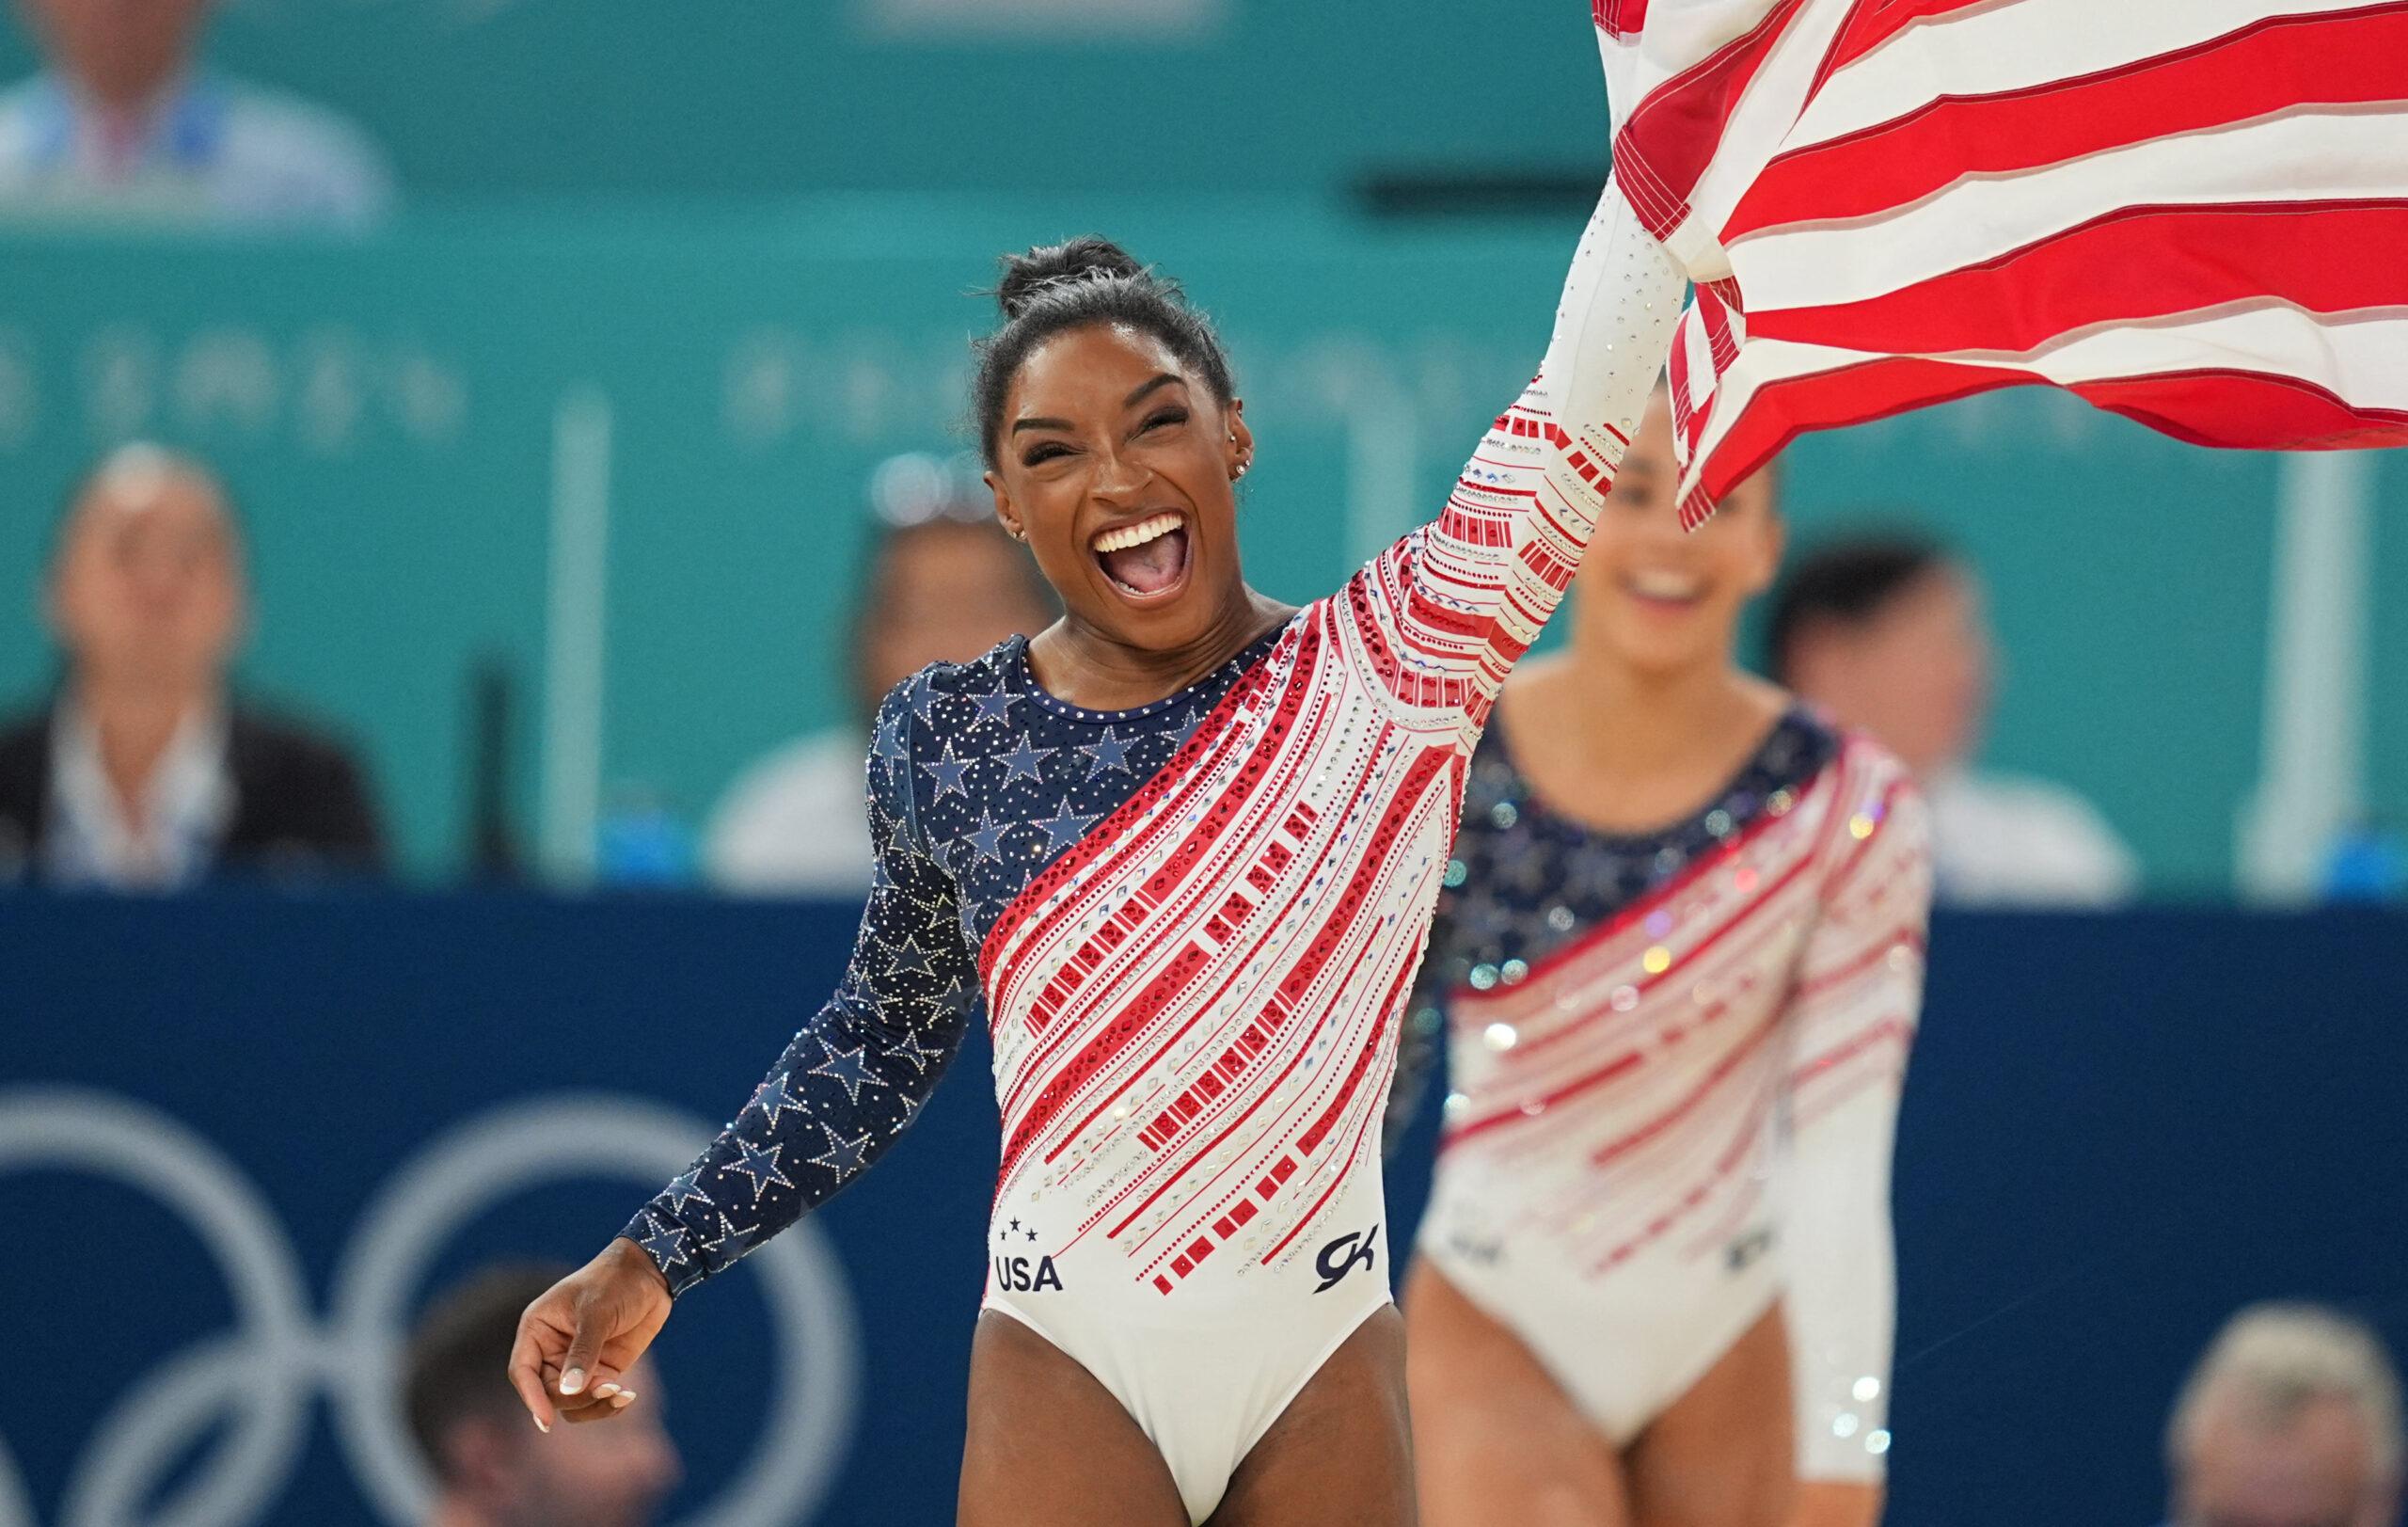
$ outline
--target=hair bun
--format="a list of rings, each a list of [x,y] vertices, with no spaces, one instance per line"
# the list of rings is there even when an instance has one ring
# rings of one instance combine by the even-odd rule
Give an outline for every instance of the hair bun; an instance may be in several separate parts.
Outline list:
[[[1084,235],[1058,245],[1033,247],[1023,254],[1002,257],[1002,278],[994,294],[1006,320],[1018,318],[1039,294],[1056,286],[1102,278],[1130,278],[1143,276],[1145,267],[1118,245],[1096,235]]]

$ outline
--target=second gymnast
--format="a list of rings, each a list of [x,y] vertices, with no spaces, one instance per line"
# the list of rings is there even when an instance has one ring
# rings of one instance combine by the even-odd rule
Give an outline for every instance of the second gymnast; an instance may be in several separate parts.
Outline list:
[[[1899,764],[1866,740],[1843,737],[1733,660],[1740,609],[1773,577],[1782,541],[1770,471],[1741,486],[1696,533],[1677,528],[1668,403],[1658,394],[1605,508],[1577,587],[1570,643],[1515,673],[1472,765],[1464,826],[1434,931],[1399,1098],[1407,1104],[1440,1007],[1450,1010],[1452,1083],[1434,1193],[1406,1294],[1411,1390],[1425,1520],[1434,1527],[1869,1527],[1878,1516],[1893,1312],[1889,1180],[1897,1091],[1918,1012],[1929,876],[1923,810]]]

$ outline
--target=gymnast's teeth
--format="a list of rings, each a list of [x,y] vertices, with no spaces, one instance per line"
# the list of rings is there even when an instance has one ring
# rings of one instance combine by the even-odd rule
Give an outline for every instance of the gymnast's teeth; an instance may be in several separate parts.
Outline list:
[[[1106,531],[1096,536],[1092,544],[1093,549],[1101,553],[1126,549],[1141,546],[1183,526],[1183,517],[1176,512],[1166,512],[1150,517],[1135,524]]]
[[[1695,597],[1702,592],[1699,581],[1691,576],[1665,571],[1640,571],[1629,575],[1628,581],[1631,588],[1643,596],[1664,599],[1687,599]]]

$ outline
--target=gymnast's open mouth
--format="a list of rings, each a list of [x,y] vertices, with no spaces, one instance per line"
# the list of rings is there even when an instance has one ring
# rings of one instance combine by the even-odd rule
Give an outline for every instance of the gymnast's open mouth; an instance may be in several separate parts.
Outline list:
[[[1190,568],[1190,536],[1184,513],[1165,509],[1098,533],[1091,541],[1091,549],[1107,580],[1125,599],[1143,605],[1171,600],[1186,585]]]

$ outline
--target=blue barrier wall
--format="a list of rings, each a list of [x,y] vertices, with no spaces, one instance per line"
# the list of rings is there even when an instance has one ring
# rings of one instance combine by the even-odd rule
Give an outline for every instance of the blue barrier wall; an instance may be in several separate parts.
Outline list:
[[[230,894],[182,902],[0,899],[0,1293],[11,1380],[0,1390],[0,1523],[66,1521],[66,1493],[201,1444],[198,1463],[167,1471],[173,1489],[259,1489],[268,1503],[238,1519],[300,1526],[379,1519],[354,1478],[377,1451],[376,1367],[399,1320],[375,1313],[380,1273],[398,1310],[492,1255],[586,1255],[653,1185],[646,1149],[680,1153],[741,1098],[842,959],[851,914],[816,906]],[[1893,1464],[1895,1527],[1997,1527],[2156,1520],[2162,1412],[2190,1358],[2228,1311],[2251,1297],[2303,1294],[2353,1304],[2408,1350],[2408,1280],[2398,1254],[2408,1212],[2408,1048],[2400,1042],[2408,920],[2371,914],[2285,919],[2172,912],[2111,919],[1954,918],[1935,929],[1931,996],[1905,1112],[1898,1186],[1903,1296]],[[818,1319],[778,1335],[760,1261],[684,1303],[658,1350],[671,1423],[690,1471],[673,1515],[684,1519],[747,1468],[785,1361],[800,1376],[770,1455],[808,1464],[813,1434],[835,1450],[814,1514],[770,1511],[739,1520],[911,1525],[950,1519],[969,1328],[983,1276],[983,1219],[997,1140],[979,1043],[867,1186],[774,1247],[819,1241],[834,1270],[801,1261],[775,1274]],[[1390,1180],[1400,1245],[1426,1184],[1426,1117]],[[249,1248],[246,1274],[213,1270],[211,1246]],[[245,1361],[272,1349],[287,1358],[283,1380]],[[11,1519],[11,1456],[31,1513]],[[651,1142],[661,1105],[684,1117]],[[165,1208],[156,1184],[198,1207]]]

